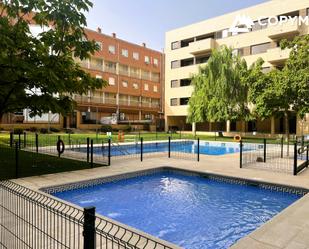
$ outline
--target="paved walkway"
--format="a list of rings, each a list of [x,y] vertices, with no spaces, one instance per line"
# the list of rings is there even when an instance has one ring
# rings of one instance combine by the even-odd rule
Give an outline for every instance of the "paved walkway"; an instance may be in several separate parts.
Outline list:
[[[141,163],[138,159],[120,160],[112,161],[112,166],[78,171],[31,177],[15,180],[18,183],[36,190],[39,188],[104,177],[123,173],[155,168],[165,166],[177,167],[181,169],[186,169],[234,177],[266,182],[300,187],[309,189],[309,169],[296,176],[289,174],[272,172],[247,168],[239,169],[239,159],[238,154],[231,154],[220,156],[211,156],[201,155],[200,162],[190,160],[158,157],[152,158],[146,158]],[[262,226],[246,237],[238,241],[232,248],[297,248],[309,248],[309,195],[306,195]]]

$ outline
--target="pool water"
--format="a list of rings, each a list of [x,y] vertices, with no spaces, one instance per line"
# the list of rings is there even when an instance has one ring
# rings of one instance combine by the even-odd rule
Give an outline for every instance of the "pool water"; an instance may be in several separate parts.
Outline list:
[[[200,154],[213,155],[221,155],[235,153],[239,152],[239,144],[235,143],[230,143],[228,144],[224,143],[220,143],[206,142],[200,141]],[[111,146],[111,156],[127,155],[134,154],[140,154],[141,148],[140,144],[131,144],[129,145]],[[171,151],[174,152],[192,153],[195,154],[197,153],[197,142],[191,141],[186,141],[184,142],[171,142]],[[168,152],[168,142],[156,142],[154,143],[143,143],[143,153]],[[107,146],[94,147],[94,154],[107,154]],[[86,148],[82,148],[78,150],[86,151]],[[248,148],[244,149],[247,150]]]
[[[190,249],[217,248],[227,248],[243,237],[251,232],[301,197],[300,196],[281,192],[266,190],[253,186],[231,184],[212,180],[198,176],[191,176],[167,171],[150,175],[127,179],[86,188],[56,193],[55,196],[83,207],[95,205],[97,213],[111,218],[182,247]]]

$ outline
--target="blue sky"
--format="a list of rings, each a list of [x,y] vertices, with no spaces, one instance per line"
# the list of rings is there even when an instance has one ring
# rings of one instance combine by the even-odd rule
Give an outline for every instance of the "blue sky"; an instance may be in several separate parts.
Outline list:
[[[144,42],[151,48],[161,51],[164,47],[165,32],[169,30],[217,16],[233,11],[264,2],[267,0],[185,0],[96,0],[92,0],[94,6],[87,15],[88,28],[95,29],[100,26],[103,33],[110,34],[115,32],[119,38],[140,44]]]

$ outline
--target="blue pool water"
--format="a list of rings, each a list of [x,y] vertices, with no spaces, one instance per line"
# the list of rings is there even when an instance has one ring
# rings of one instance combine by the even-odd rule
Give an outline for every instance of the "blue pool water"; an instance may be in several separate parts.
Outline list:
[[[279,192],[274,192],[256,187],[219,182],[198,176],[190,176],[169,172],[164,172],[156,174],[128,179],[87,188],[57,193],[54,195],[60,198],[84,207],[89,206],[96,206],[98,213],[109,217],[185,248],[191,249],[216,248],[227,248],[241,238],[251,232],[298,199],[301,196]]]
[[[239,144],[235,143],[236,144],[228,143],[230,144],[224,143],[216,143],[200,142],[200,154],[213,155],[221,155],[239,152]],[[127,155],[134,154],[140,154],[141,149],[140,144],[133,144],[129,145],[111,146],[111,156]],[[171,142],[171,151],[174,152],[193,153],[197,154],[197,143],[192,141],[188,141],[184,142]],[[143,153],[164,152],[168,152],[168,142],[155,142],[151,143],[143,143]],[[107,154],[107,146],[94,147],[94,154],[100,154],[104,153]],[[78,150],[85,152],[87,148],[82,148]]]

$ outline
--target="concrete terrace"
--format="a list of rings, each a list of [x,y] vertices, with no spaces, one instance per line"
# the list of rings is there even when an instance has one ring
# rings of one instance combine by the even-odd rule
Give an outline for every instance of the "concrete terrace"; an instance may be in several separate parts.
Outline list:
[[[239,169],[239,155],[237,154],[229,154],[221,156],[211,156],[201,155],[200,162],[191,160],[161,157],[150,158],[146,157],[142,163],[139,159],[121,160],[112,160],[112,166],[92,169],[39,176],[18,179],[13,181],[35,190],[39,190],[40,188],[88,180],[148,169],[152,169],[167,166],[189,170],[215,174],[277,184],[286,185],[309,189],[309,171],[306,170],[297,176],[290,174],[266,171],[249,168]],[[245,249],[250,248],[309,248],[309,218],[309,194],[305,196],[283,211],[268,222],[247,236],[238,241],[232,248],[236,249],[241,248]]]

